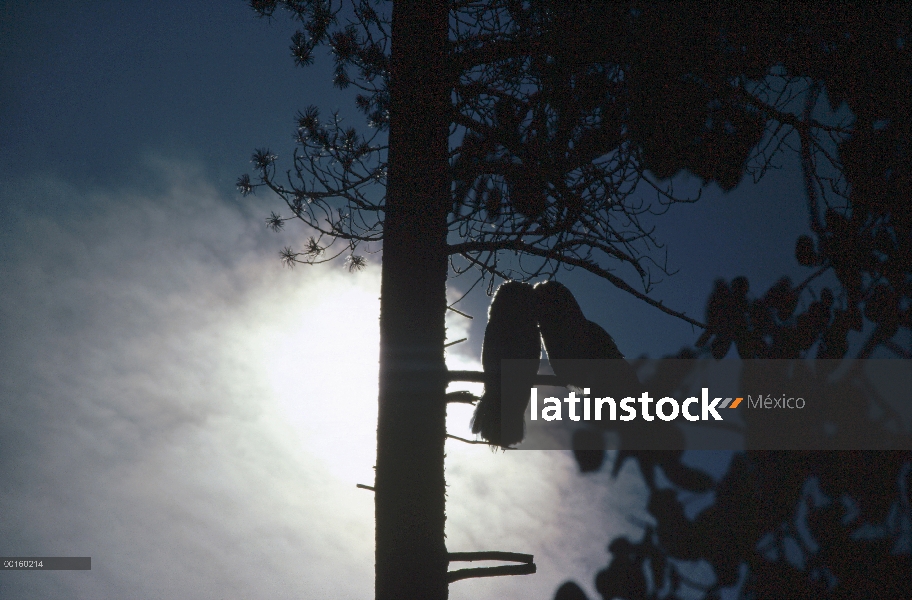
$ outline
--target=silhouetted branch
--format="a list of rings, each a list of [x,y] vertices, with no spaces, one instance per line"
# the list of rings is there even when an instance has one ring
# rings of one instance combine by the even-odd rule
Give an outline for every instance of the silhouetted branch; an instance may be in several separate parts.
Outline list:
[[[593,261],[555,253],[553,249],[543,248],[522,242],[518,240],[509,244],[509,247],[519,252],[530,255],[555,260],[561,263],[581,268],[608,281],[616,287],[624,291],[670,315],[676,317],[702,329],[706,329],[706,325],[680,312],[667,307],[662,302],[658,301],[635,289],[620,277],[597,265]],[[484,247],[484,243],[474,242],[450,245],[450,253],[462,255],[464,258],[481,266],[480,261],[467,253]]]
[[[534,559],[534,555],[500,551],[480,551],[478,552],[450,552],[448,555],[450,562],[463,561],[471,562],[472,561],[495,560],[532,564]]]
[[[491,577],[497,576],[535,574],[536,570],[536,564],[525,564],[521,565],[516,565],[462,569],[446,573],[448,583],[470,578]]]
[[[447,309],[469,319],[473,319],[473,317],[456,309],[451,306],[448,306]]]
[[[480,398],[468,391],[458,391],[447,393],[445,397],[447,403],[454,403],[475,404]]]
[[[471,440],[450,434],[446,434],[447,438],[456,440],[465,443],[475,445],[485,445],[500,448],[498,445],[489,443],[490,442],[479,440]],[[510,450],[514,448],[504,448],[504,450]]]
[[[806,287],[815,279],[823,274],[831,267],[827,266],[819,269],[809,276],[800,284],[795,288],[795,293],[800,293]]]
[[[905,349],[900,346],[891,340],[887,340],[883,342],[883,345],[893,352],[899,356],[904,359],[912,359],[912,353]]]

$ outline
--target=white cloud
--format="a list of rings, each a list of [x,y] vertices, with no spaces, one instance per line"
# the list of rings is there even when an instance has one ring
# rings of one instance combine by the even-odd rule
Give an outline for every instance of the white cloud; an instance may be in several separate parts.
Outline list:
[[[339,266],[283,270],[276,250],[296,241],[294,227],[280,239],[261,226],[269,205],[237,205],[206,184],[192,169],[159,159],[153,162],[153,189],[84,192],[57,181],[6,186],[0,199],[5,232],[0,245],[0,443],[0,555],[92,556],[92,572],[4,573],[0,583],[2,596],[59,597],[204,598],[371,597],[373,587],[373,497],[353,484],[371,482],[375,439],[379,268],[351,276]],[[630,528],[616,516],[643,501],[632,477],[608,486],[606,476],[580,478],[567,453],[500,453],[448,442],[448,546],[453,550],[496,549],[535,553],[539,567],[538,575],[459,582],[452,586],[451,598],[473,597],[481,590],[502,597],[550,597],[563,580],[574,577],[589,587],[596,570],[606,563],[605,547],[614,533]],[[469,328],[454,312],[448,323],[450,338],[466,337]],[[477,358],[454,350],[449,356],[463,368],[478,368]]]

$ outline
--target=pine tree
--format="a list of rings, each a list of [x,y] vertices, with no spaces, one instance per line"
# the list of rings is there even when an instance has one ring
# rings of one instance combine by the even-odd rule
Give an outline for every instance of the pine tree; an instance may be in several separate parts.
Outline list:
[[[667,180],[684,169],[729,191],[748,175],[759,179],[781,153],[796,147],[802,158],[813,239],[798,241],[798,260],[836,273],[846,288],[847,305],[815,331],[834,339],[825,346],[837,353],[861,305],[871,306],[871,318],[887,323],[872,343],[884,345],[909,316],[908,268],[901,262],[909,243],[908,188],[908,22],[898,14],[876,15],[861,27],[823,9],[733,4],[729,7],[656,4],[496,0],[410,1],[250,0],[261,17],[285,7],[303,26],[292,38],[292,53],[298,65],[312,64],[317,47],[327,44],[335,57],[335,85],[359,89],[355,101],[373,129],[365,133],[312,106],[297,115],[297,147],[285,177],[278,176],[277,157],[266,149],[254,153],[256,180],[243,175],[237,185],[244,195],[265,186],[284,200],[288,214],[273,213],[266,223],[276,230],[297,219],[313,233],[304,249],[283,251],[285,262],[316,264],[347,254],[349,270],[360,270],[382,245],[381,356],[376,492],[376,598],[446,598],[449,560],[445,543],[444,420],[448,374],[443,357],[447,278],[472,272],[492,290],[498,280],[550,279],[563,267],[581,268],[671,315],[705,329],[705,324],[654,301],[648,294],[666,263],[639,217],[655,208],[638,192],[652,189],[660,209],[681,201]],[[869,237],[899,259],[871,281],[838,248]],[[825,125],[813,117],[822,81],[833,108],[846,101],[858,120]],[[701,344],[712,342],[714,355],[733,342],[748,349],[747,333],[727,329],[711,321]],[[807,286],[789,287],[787,296],[811,292]],[[875,58],[881,71],[863,70]],[[876,165],[866,158],[873,151],[882,160]]]

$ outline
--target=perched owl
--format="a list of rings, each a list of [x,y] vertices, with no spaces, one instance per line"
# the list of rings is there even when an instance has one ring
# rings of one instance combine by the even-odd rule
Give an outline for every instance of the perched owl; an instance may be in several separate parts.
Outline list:
[[[535,285],[537,317],[548,360],[556,376],[578,391],[592,398],[609,396],[618,399],[629,396],[634,397],[640,394],[640,382],[632,366],[627,362],[610,335],[599,325],[586,319],[578,303],[568,288],[557,282],[549,281]],[[600,429],[610,428],[620,433],[623,444],[641,435],[635,424],[621,424],[616,421],[590,422],[590,427],[575,431],[573,438],[574,453],[582,472],[598,471],[605,459],[604,439]],[[604,360],[602,364],[580,363],[573,359]]]
[[[541,343],[536,318],[535,292],[531,285],[513,281],[508,281],[501,285],[495,293],[489,311],[482,351],[482,363],[485,376],[484,392],[476,407],[472,422],[472,431],[491,443],[504,448],[521,442],[524,435],[524,415],[529,399],[529,390],[534,383],[541,352]],[[529,361],[528,367],[522,365],[523,372],[519,375],[528,382],[507,394],[502,393],[501,372],[501,361],[505,359],[525,359]]]
[[[635,390],[640,386],[635,373],[619,350],[612,337],[599,325],[586,319],[576,299],[567,287],[555,281],[547,281],[535,285],[537,318],[548,359],[556,376],[568,383],[572,388],[596,387],[610,382],[613,395],[619,390],[625,392]],[[593,381],[591,375],[592,367],[566,361],[570,359],[615,359],[606,364],[603,370],[598,373],[597,381]],[[593,394],[603,392],[592,389]]]

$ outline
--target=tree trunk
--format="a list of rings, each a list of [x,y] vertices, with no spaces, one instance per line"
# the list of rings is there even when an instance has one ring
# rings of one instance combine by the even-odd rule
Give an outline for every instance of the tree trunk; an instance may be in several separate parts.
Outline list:
[[[448,134],[450,97],[444,68],[448,31],[448,4],[440,0],[395,1],[393,8],[390,90],[389,166],[385,217],[381,296],[379,404],[375,496],[376,540],[375,592],[377,600],[442,599],[447,598],[447,552],[444,539],[445,507],[444,456],[445,428],[445,367],[444,360],[447,260],[447,215],[449,211]]]

